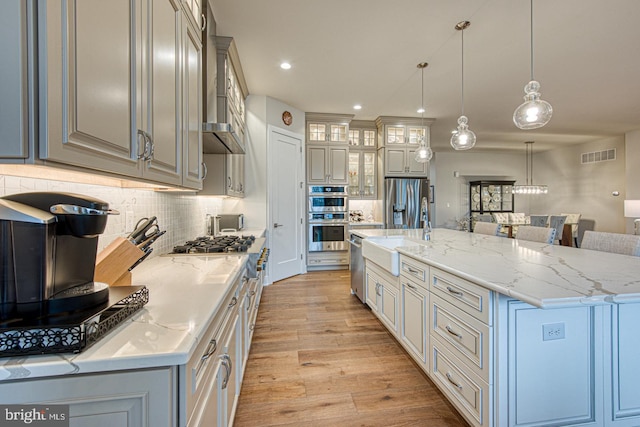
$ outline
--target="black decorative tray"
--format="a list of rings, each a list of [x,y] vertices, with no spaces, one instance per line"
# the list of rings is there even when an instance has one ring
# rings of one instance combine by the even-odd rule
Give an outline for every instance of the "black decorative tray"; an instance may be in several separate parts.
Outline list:
[[[67,352],[78,353],[89,347],[117,326],[142,308],[149,300],[149,290],[144,286],[109,287],[109,301],[102,306],[76,312],[62,313],[42,319],[17,321],[9,326],[5,323],[0,329],[0,357],[20,355],[46,354]]]

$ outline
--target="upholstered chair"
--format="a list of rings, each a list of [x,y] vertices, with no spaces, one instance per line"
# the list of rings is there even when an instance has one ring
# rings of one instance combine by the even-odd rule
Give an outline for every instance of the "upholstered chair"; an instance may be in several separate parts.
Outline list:
[[[497,236],[499,232],[500,226],[499,224],[495,223],[483,222],[479,221],[475,223],[473,231],[474,233]]]
[[[571,224],[572,232],[572,236],[575,247],[578,247],[578,231],[581,214],[562,213],[560,214],[567,217],[565,224]]]
[[[640,235],[634,235],[592,231],[588,230],[584,232],[580,248],[628,255],[640,256]]]
[[[551,215],[549,218],[549,227],[555,229],[555,240],[561,241],[563,236],[563,230],[566,219],[566,216],[560,215]]]
[[[548,227],[539,227],[527,225],[522,225],[524,226],[519,226],[518,231],[516,235],[516,239],[546,243],[553,244],[555,235],[555,229]]]
[[[530,224],[531,226],[542,227],[546,227],[548,226],[548,222],[549,216],[547,215],[530,215]]]

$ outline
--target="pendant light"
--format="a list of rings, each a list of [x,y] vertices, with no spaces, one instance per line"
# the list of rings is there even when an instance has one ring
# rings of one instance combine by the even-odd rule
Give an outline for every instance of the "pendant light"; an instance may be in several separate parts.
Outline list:
[[[428,146],[425,137],[426,131],[425,134],[421,135],[419,141],[419,147],[415,153],[415,161],[419,163],[425,163],[430,161],[433,156],[433,152],[429,145]],[[421,91],[421,102],[420,109],[417,111],[421,113],[421,119],[423,130],[424,132],[424,114],[425,110],[424,101],[424,69],[428,66],[428,62],[418,63],[417,68],[421,69],[421,76],[422,80]]]
[[[535,141],[525,141],[526,149],[526,185],[514,185],[511,191],[515,194],[529,194],[533,195],[542,194],[547,194],[548,190],[547,185],[534,185],[533,180],[533,165],[532,146]]]
[[[524,98],[525,102],[516,109],[513,115],[513,120],[516,126],[521,129],[526,130],[534,129],[542,127],[550,121],[553,111],[551,105],[547,102],[541,99],[540,88],[540,84],[534,79],[533,64],[534,63],[533,56],[533,0],[530,0],[530,57],[531,67],[530,82],[524,87],[525,94]]]
[[[468,119],[464,114],[464,30],[470,26],[470,21],[462,21],[455,25],[456,30],[461,31],[462,49],[462,53],[461,94],[462,113],[457,122],[458,124],[456,131],[454,131],[450,141],[452,147],[456,150],[466,150],[471,148],[475,145],[476,139],[475,133],[469,129],[468,123]]]

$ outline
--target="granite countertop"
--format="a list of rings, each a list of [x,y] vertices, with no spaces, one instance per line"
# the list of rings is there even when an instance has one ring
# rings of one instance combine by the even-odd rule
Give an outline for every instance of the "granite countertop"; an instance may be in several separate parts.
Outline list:
[[[248,255],[188,256],[177,255],[151,258],[133,269],[132,285],[145,285],[149,290],[149,301],[144,307],[89,348],[78,354],[68,353],[45,355],[9,357],[0,358],[0,381],[94,372],[149,368],[183,364],[187,362],[223,300],[224,296],[242,272],[248,259]]]
[[[404,236],[420,241],[421,245],[395,248],[401,253],[472,281],[484,287],[542,308],[588,304],[640,302],[640,257],[630,256],[570,247],[443,229],[433,229],[430,241],[421,240],[422,229],[400,230],[373,230],[357,230],[364,237]]]

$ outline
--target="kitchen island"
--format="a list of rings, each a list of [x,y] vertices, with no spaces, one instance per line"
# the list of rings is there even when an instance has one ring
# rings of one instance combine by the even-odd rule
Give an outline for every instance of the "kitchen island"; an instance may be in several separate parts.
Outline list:
[[[640,349],[635,332],[640,319],[640,258],[444,229],[433,229],[429,241],[420,240],[422,230],[374,230],[356,230],[375,244],[376,239],[403,236],[411,245],[396,247],[400,260],[399,276],[394,276],[369,259],[365,259],[367,303],[410,354],[472,425],[479,426],[561,425],[640,426]]]
[[[129,319],[79,354],[58,354],[0,358],[0,395],[2,404],[46,403],[70,404],[71,425],[182,426],[199,422],[224,425],[233,412],[250,340],[247,316],[250,307],[257,307],[261,289],[252,289],[245,276],[248,255],[203,256],[177,255],[151,258],[133,269],[132,285],[146,285],[149,290],[149,302]],[[224,382],[226,387],[223,396],[217,386]]]

